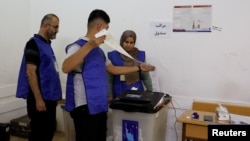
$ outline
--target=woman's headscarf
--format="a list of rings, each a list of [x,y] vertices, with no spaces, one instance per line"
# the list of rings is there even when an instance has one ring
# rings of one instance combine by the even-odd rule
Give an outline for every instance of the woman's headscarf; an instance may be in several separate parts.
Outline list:
[[[126,30],[126,32],[125,30],[121,36],[120,40],[120,44],[123,48],[123,43],[126,39],[130,37],[134,39],[134,44],[136,41],[136,33],[134,31],[130,30]],[[139,73],[137,72],[132,72],[134,73],[130,73],[125,75],[126,83],[129,85],[134,83],[138,81],[139,81]],[[121,55],[121,56],[124,62],[124,66],[138,66],[139,64],[137,62],[130,58],[122,54]],[[131,51],[127,51],[133,58],[137,58],[137,56],[139,51],[135,46]]]

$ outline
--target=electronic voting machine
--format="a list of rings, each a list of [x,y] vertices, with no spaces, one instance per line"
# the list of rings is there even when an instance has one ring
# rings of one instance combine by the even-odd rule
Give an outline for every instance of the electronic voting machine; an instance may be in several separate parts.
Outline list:
[[[165,93],[159,92],[140,91],[132,90],[128,90],[126,91],[125,91],[111,102],[109,106],[110,106],[111,109],[118,109],[123,110],[129,112],[139,112],[150,113],[154,113],[161,109],[162,106],[167,103],[171,100],[171,97],[168,95],[163,94]]]

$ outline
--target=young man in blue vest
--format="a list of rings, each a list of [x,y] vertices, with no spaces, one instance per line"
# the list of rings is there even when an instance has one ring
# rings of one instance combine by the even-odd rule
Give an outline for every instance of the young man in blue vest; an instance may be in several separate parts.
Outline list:
[[[131,67],[115,67],[108,59],[107,61],[103,50],[98,46],[103,43],[105,39],[105,35],[96,39],[94,35],[103,29],[108,29],[109,27],[110,19],[106,12],[99,9],[94,9],[90,14],[88,20],[87,28],[87,32],[85,36],[79,39],[66,47],[67,57],[63,63],[62,69],[64,73],[68,73],[67,79],[66,94],[66,100],[65,107],[70,113],[73,119],[76,133],[76,141],[106,141],[106,131],[108,104],[108,84],[107,71],[113,74],[124,74],[132,72],[141,71],[149,71],[154,70],[154,67],[147,67],[143,65]]]
[[[58,68],[55,56],[51,46],[51,39],[55,39],[58,31],[59,25],[59,18],[54,14],[48,14],[43,17],[41,23],[39,33],[34,35],[26,44],[22,61],[20,69],[17,88],[16,97],[21,98],[27,99],[27,109],[28,115],[31,120],[30,125],[31,131],[29,137],[29,141],[52,141],[56,127],[56,111],[57,101],[62,98],[61,84],[60,83]]]

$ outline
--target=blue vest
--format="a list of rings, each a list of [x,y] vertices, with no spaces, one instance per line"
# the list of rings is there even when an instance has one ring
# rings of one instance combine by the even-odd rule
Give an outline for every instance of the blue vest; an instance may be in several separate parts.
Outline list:
[[[126,81],[120,81],[120,75],[114,75],[113,86],[113,98],[115,98],[119,95],[126,90],[131,90],[132,87],[134,87],[138,88],[139,91],[143,91],[144,89],[142,81],[140,80],[133,84],[129,85],[126,84]],[[121,57],[120,53],[117,51],[112,51],[108,53],[108,57],[112,63],[113,65],[118,66],[124,66],[124,62],[122,58]],[[139,52],[136,59],[142,62],[146,61],[145,60],[145,52],[143,51],[139,51]]]
[[[45,100],[50,100],[54,101],[59,100],[62,98],[62,91],[60,81],[59,74],[56,68],[57,67],[56,60],[54,53],[51,47],[50,43],[46,43],[42,38],[38,36],[34,36],[33,38],[36,43],[39,51],[40,61],[40,65],[38,69],[38,71],[40,78],[40,86],[39,86],[42,96]],[[17,86],[16,97],[26,99],[29,93],[30,88],[26,72],[26,66],[25,57],[23,56],[19,73],[18,82]]]
[[[97,114],[103,112],[107,112],[108,110],[108,83],[106,69],[106,60],[105,55],[101,48],[97,47],[97,48],[92,49],[84,59],[84,62],[82,68],[82,75],[85,87],[85,88],[87,103],[90,114]],[[74,89],[73,78],[75,73],[74,72],[70,72],[67,77],[66,92],[66,99],[65,108],[67,111],[71,111],[75,108],[74,93]],[[80,39],[75,42],[76,43],[81,46],[82,46],[88,41],[81,39]],[[68,49],[69,45],[70,46],[69,44],[66,48],[66,53]]]

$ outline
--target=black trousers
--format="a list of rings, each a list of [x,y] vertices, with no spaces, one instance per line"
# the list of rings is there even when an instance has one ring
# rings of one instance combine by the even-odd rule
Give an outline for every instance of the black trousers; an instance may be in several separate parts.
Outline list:
[[[49,101],[45,100],[46,107],[47,111],[41,112],[37,111],[35,102],[36,103],[33,97],[28,97],[27,102],[27,109],[28,115],[31,120],[30,122],[31,132],[29,136],[29,141],[52,141],[56,128],[56,111],[57,101]]]
[[[106,141],[107,123],[107,113],[105,112],[93,115],[90,115],[89,112],[87,105],[83,105],[85,106],[80,106],[74,109],[70,114],[73,119],[75,128],[76,136],[76,141]]]

